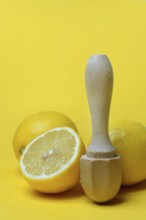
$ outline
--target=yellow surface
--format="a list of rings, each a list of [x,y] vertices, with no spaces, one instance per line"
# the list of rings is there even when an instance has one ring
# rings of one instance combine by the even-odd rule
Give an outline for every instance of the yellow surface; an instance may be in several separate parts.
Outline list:
[[[109,219],[113,220],[118,219],[146,219],[145,211],[146,203],[146,181],[140,184],[132,187],[122,188],[117,198],[107,205],[98,205],[94,204],[88,200],[82,191],[79,185],[70,191],[59,195],[42,195],[32,190],[19,173],[19,165],[12,148],[12,140],[14,132],[21,121],[26,117],[36,112],[47,110],[53,110],[60,111],[68,115],[75,122],[80,133],[87,146],[91,135],[91,124],[84,83],[84,72],[86,63],[90,55],[96,53],[100,54],[104,53],[108,55],[113,65],[115,75],[115,79],[111,111],[110,120],[119,119],[128,119],[140,121],[141,123],[146,124],[146,89],[145,85],[146,79],[146,0],[105,0],[44,0],[40,1],[30,0],[21,1],[17,0],[6,0],[0,2],[0,93],[1,97],[0,108],[0,213],[0,219],[24,220],[29,219],[61,219],[65,220],[70,219],[98,219],[102,220]]]

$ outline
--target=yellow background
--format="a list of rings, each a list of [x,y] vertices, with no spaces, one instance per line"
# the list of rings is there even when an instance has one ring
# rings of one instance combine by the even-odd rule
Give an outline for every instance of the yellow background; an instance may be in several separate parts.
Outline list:
[[[122,188],[117,196],[112,202],[105,205],[97,205],[88,200],[82,191],[79,185],[73,189],[65,193],[58,195],[42,195],[32,190],[19,173],[19,164],[15,157],[12,147],[12,141],[13,135],[17,127],[22,120],[31,114],[46,110],[53,110],[62,112],[69,116],[75,122],[82,137],[87,145],[91,135],[91,126],[90,117],[84,83],[84,73],[87,60],[93,54],[107,54],[112,63],[115,77],[112,104],[110,114],[110,120],[121,119],[128,119],[140,121],[141,123],[146,124],[146,32],[146,0],[47,0],[12,0],[1,0],[0,5],[0,117],[0,219],[10,219],[14,220],[21,219],[33,219],[37,220],[42,219],[102,219],[146,219],[146,182],[130,187]]]

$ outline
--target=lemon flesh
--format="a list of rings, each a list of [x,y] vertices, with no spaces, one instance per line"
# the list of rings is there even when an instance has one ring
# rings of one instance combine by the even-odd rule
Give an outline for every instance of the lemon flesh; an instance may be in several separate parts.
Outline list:
[[[66,127],[61,127],[59,128],[51,129],[41,135],[28,144],[20,160],[20,166],[22,173],[31,186],[35,189],[41,192],[56,193],[65,191],[69,189],[75,185],[79,180],[79,166],[80,156],[85,152],[85,148],[83,143],[81,139],[78,135],[72,128]]]
[[[109,134],[111,141],[113,145],[116,149],[116,152],[121,155],[122,163],[122,185],[132,185],[137,183],[146,179],[146,128],[140,123],[135,121],[125,120],[120,120],[112,122],[111,121],[109,128]]]
[[[43,112],[40,112],[32,115],[23,120],[18,127],[14,135],[13,140],[13,148],[17,159],[20,159],[21,155],[22,155],[23,151],[30,141],[31,141],[38,136],[42,134],[46,131],[53,128],[65,126],[66,127],[70,127],[77,131],[77,129],[73,121],[67,116],[62,113],[53,111],[47,111]]]

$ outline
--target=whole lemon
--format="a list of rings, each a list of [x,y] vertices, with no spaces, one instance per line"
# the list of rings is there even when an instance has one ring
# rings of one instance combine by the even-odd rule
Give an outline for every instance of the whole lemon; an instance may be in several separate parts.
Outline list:
[[[122,163],[122,185],[131,185],[139,182],[146,179],[146,128],[140,123],[135,121],[125,120],[121,120],[113,122],[112,122],[109,127],[109,134],[111,141],[113,145],[116,148],[116,152],[121,155]]]
[[[27,144],[36,137],[40,135],[46,131],[53,128],[65,126],[70,127],[77,131],[77,129],[73,121],[67,116],[62,113],[53,111],[44,111],[46,112],[42,112],[36,113],[28,117],[24,120],[21,123],[17,129],[14,135],[13,142],[13,148],[17,159],[20,159],[22,153]]]

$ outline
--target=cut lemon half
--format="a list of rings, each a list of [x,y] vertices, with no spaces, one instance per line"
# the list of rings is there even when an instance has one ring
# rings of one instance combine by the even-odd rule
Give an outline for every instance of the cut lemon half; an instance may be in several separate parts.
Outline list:
[[[81,155],[85,153],[85,147],[83,142],[79,135],[75,131],[74,129],[67,127],[60,127],[49,130],[36,138],[28,144],[23,153],[20,159],[20,166],[22,173],[30,185],[35,189],[41,192],[50,193],[56,193],[65,191],[69,189],[75,185],[79,180],[79,167],[80,159]]]

